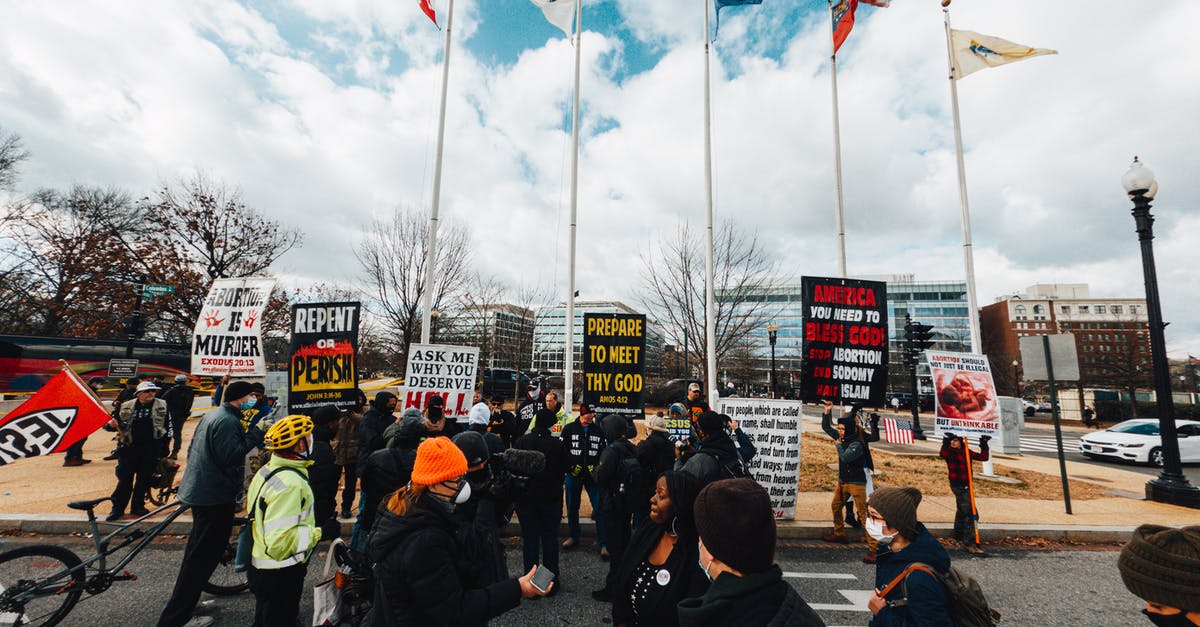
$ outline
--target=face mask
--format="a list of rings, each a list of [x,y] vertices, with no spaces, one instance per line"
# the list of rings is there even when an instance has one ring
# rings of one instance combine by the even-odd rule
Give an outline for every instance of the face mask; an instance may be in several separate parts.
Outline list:
[[[1194,627],[1194,623],[1188,618],[1185,612],[1181,611],[1175,614],[1169,615],[1149,612],[1146,608],[1141,611],[1152,624],[1161,627]]]
[[[471,493],[471,486],[469,481],[463,481],[453,500],[454,504],[459,505],[465,504],[470,499]]]
[[[703,571],[706,577],[711,583],[713,579],[709,573],[709,569],[716,558],[710,559],[708,566],[705,566],[702,560],[702,554],[698,552],[698,558],[697,562]]]
[[[248,410],[254,408],[257,402],[253,397],[251,397],[240,404],[239,408],[243,410]]]
[[[442,408],[436,407],[428,407],[428,419],[432,422],[439,422],[443,417],[443,412]]]
[[[307,445],[305,450],[297,455],[302,459],[308,459],[311,454],[313,446],[313,437],[310,433],[306,438]]]
[[[870,518],[866,519],[866,532],[875,540],[882,544],[890,544],[894,538],[895,534],[889,535],[885,535],[883,531],[883,523],[877,521]]]

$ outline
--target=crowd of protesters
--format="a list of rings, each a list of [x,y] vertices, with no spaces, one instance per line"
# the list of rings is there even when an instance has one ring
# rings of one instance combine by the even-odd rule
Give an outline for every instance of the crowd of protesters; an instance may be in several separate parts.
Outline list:
[[[632,420],[582,404],[568,412],[552,391],[526,421],[504,408],[505,399],[476,393],[464,424],[447,416],[440,395],[398,413],[398,396],[383,390],[370,399],[358,389],[349,407],[321,406],[302,415],[277,415],[261,384],[223,379],[217,383],[216,405],[196,424],[178,497],[191,508],[193,522],[174,587],[157,624],[196,627],[213,623],[210,617],[194,614],[203,587],[226,549],[238,511],[249,517],[249,581],[255,597],[255,625],[296,625],[309,561],[319,544],[341,536],[341,521],[354,521],[348,544],[356,564],[370,571],[372,598],[365,625],[482,625],[527,600],[557,595],[572,577],[561,570],[560,551],[582,547],[581,498],[587,493],[596,535],[595,552],[609,567],[591,598],[610,605],[614,625],[823,625],[821,620],[785,579],[775,560],[776,522],[770,496],[747,470],[756,453],[754,440],[730,417],[711,410],[693,383],[685,398],[666,409],[674,424],[686,419],[692,426],[689,437],[672,438],[662,412],[645,418],[642,438]],[[846,406],[835,423],[833,403],[825,403],[821,427],[835,442],[838,472],[832,500],[833,529],[826,542],[850,543],[845,524],[861,528],[868,550],[862,561],[876,565],[875,587],[868,604],[872,625],[954,625],[971,602],[947,581],[959,577],[945,548],[916,517],[922,494],[914,487],[873,487],[870,443],[879,440],[879,417]],[[195,393],[183,375],[169,388],[133,378],[114,407],[110,429],[117,431],[117,479],[109,520],[144,515],[149,478],[159,460],[176,458]],[[1154,624],[1200,625],[1200,528],[1141,527],[1120,555],[1119,568],[1127,588],[1146,601],[1145,615]],[[971,463],[989,459],[987,437],[972,452],[966,439],[946,433],[940,451],[957,507],[953,535],[970,555],[987,556],[978,545]],[[500,532],[515,516],[521,532],[522,575],[510,574]],[[569,533],[558,539],[565,509]]]

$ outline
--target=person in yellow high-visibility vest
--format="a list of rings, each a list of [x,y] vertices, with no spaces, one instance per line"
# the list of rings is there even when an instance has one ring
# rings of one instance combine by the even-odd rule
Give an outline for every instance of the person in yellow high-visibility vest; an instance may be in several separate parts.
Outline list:
[[[296,625],[300,602],[309,558],[322,536],[314,515],[314,498],[308,479],[308,468],[313,462],[308,459],[312,446],[313,421],[308,416],[292,415],[275,422],[265,435],[265,448],[273,453],[267,464],[258,471],[248,489],[247,509],[252,521],[253,548],[249,577],[251,588],[256,598],[255,625]]]

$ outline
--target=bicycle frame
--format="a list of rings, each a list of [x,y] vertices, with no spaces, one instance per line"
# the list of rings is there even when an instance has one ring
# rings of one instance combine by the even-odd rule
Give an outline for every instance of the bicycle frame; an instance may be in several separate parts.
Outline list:
[[[80,565],[70,570],[86,569],[95,564],[99,573],[109,573],[122,570],[126,566],[154,539],[160,534],[177,518],[191,506],[180,501],[174,501],[152,511],[147,514],[127,523],[104,523],[116,525],[116,529],[107,535],[100,537],[99,523],[92,508],[88,510],[89,523],[96,551],[96,555],[82,561]],[[172,508],[176,509],[161,521],[145,529],[135,529],[120,543],[114,546],[108,546],[114,538],[149,518],[163,511]],[[111,568],[106,568],[106,557],[134,543],[138,543]]]

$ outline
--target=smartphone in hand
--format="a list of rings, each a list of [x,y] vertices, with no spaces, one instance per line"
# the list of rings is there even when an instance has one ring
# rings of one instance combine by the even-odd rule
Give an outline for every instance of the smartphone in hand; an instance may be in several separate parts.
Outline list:
[[[556,579],[555,573],[544,566],[539,564],[530,582],[537,590],[543,593],[547,592],[551,583]]]

